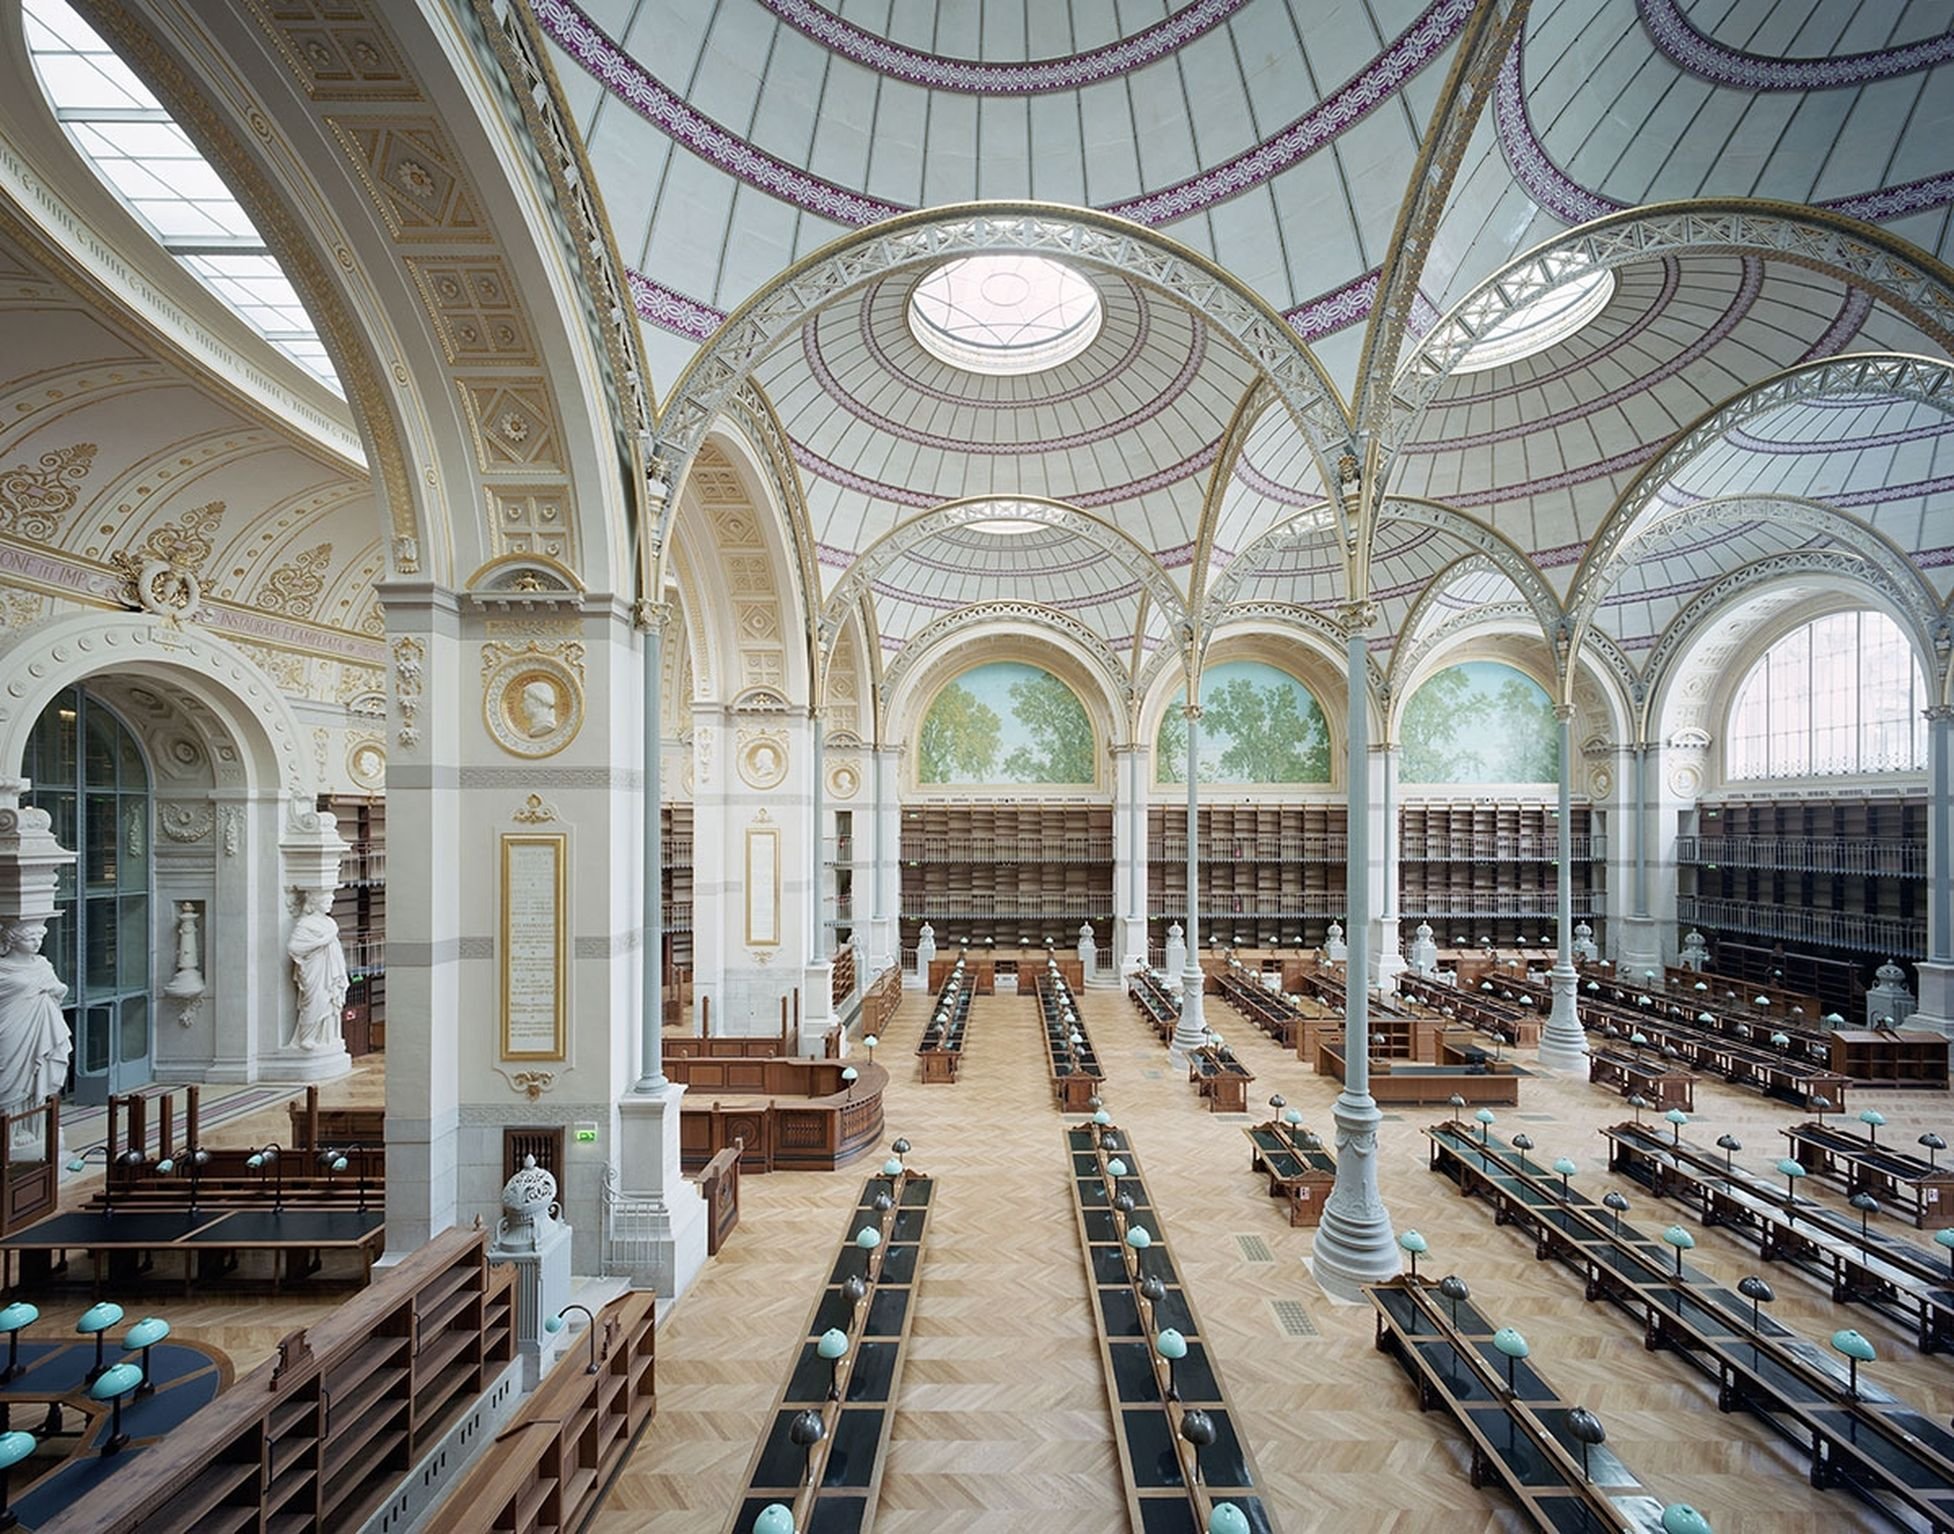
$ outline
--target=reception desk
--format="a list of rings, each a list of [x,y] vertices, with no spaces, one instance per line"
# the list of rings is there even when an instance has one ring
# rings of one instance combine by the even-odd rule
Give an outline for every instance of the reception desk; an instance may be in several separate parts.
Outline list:
[[[696,1172],[737,1140],[745,1141],[739,1165],[743,1175],[777,1170],[834,1170],[880,1143],[883,1126],[883,1093],[889,1074],[880,1064],[856,1063],[857,1081],[844,1083],[840,1074],[852,1061],[777,1056],[765,1057],[666,1056],[667,1074],[689,1088],[681,1102],[680,1143],[682,1169]],[[743,1044],[749,1041],[713,1040],[709,1044]]]

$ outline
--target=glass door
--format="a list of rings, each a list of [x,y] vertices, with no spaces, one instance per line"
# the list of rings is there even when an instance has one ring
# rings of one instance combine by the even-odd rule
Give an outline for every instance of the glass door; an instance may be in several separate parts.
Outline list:
[[[149,1082],[152,1073],[151,942],[151,808],[148,771],[137,740],[110,708],[82,690],[71,688],[58,695],[37,722],[27,748],[25,768],[34,786],[27,802],[49,811],[53,832],[62,845],[78,851],[77,864],[61,871],[56,906],[44,951],[69,988],[65,1011],[74,1038],[68,1094],[77,1102],[96,1103]]]

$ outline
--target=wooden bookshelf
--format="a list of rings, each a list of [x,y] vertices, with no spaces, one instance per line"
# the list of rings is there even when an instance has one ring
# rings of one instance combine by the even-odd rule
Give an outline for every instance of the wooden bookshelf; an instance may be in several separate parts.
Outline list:
[[[663,1022],[665,1026],[686,1026],[691,1018],[693,962],[693,810],[690,803],[666,803],[661,809],[661,841],[663,925]]]
[[[1677,843],[1678,937],[1694,926],[1710,938],[1715,973],[1740,981],[1775,984],[1816,995],[1826,1007],[1852,1018],[1863,1014],[1865,992],[1878,965],[1890,958],[1904,966],[1924,956],[1927,901],[1926,800],[1919,796],[1877,799],[1843,796],[1829,799],[1732,799],[1707,802],[1686,813]]]
[[[1345,909],[1346,807],[1335,804],[1207,806],[1199,811],[1200,939],[1243,950],[1321,945],[1328,926]],[[1169,925],[1186,921],[1187,899],[1185,810],[1178,806],[1155,806],[1149,808],[1147,897],[1150,948],[1163,950]]]
[[[514,1358],[514,1270],[487,1264],[486,1231],[450,1229],[417,1251],[314,1326],[286,1337],[275,1356],[190,1417],[111,1479],[76,1500],[42,1528],[46,1534],[333,1534],[360,1527],[419,1460],[465,1413]]]
[[[905,808],[901,843],[900,940],[905,952],[913,952],[923,922],[932,924],[939,952],[994,939],[997,949],[1041,948],[1048,938],[1061,950],[1073,948],[1080,924],[1091,922],[1102,950],[1109,947],[1114,910],[1113,811],[1109,805],[927,805]]]
[[[1545,803],[1487,800],[1418,801],[1401,806],[1399,825],[1399,913],[1402,931],[1408,936],[1421,921],[1430,923],[1438,947],[1477,946],[1488,937],[1495,947],[1555,946],[1556,935],[1558,830],[1556,808]],[[1601,817],[1590,805],[1577,802],[1572,806],[1571,838],[1574,920],[1592,926],[1597,944],[1603,941],[1605,847],[1599,834]]]
[[[385,963],[386,832],[385,796],[319,795],[316,808],[334,815],[339,833],[350,845],[341,863],[333,910],[349,972],[349,984],[342,1016],[342,1031],[348,1052],[355,1057],[385,1049],[386,990]]]

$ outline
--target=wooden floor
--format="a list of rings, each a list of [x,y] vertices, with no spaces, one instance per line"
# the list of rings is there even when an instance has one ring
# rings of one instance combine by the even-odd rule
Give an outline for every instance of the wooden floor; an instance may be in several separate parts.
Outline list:
[[[928,1001],[912,994],[885,1035],[888,1131],[913,1140],[912,1162],[942,1179],[876,1528],[879,1534],[1126,1530],[1060,1146],[1031,999],[1003,996],[975,1001],[960,1084],[921,1087],[911,1057]],[[1458,1435],[1441,1415],[1421,1416],[1400,1369],[1372,1347],[1371,1309],[1332,1304],[1308,1275],[1309,1230],[1292,1230],[1249,1166],[1242,1116],[1209,1116],[1121,993],[1087,993],[1083,1012],[1109,1074],[1108,1103],[1147,1161],[1150,1185],[1286,1531],[1478,1531],[1521,1526],[1499,1494],[1470,1488]],[[1547,1377],[1602,1416],[1612,1445],[1660,1497],[1696,1504],[1721,1534],[1802,1534],[1879,1526],[1847,1493],[1812,1491],[1800,1463],[1751,1417],[1718,1414],[1710,1388],[1678,1359],[1642,1350],[1637,1332],[1613,1306],[1584,1304],[1576,1280],[1427,1170],[1422,1127],[1438,1113],[1406,1108],[1383,1125],[1380,1167],[1396,1229],[1416,1226],[1429,1240],[1428,1271],[1461,1273],[1488,1314],[1525,1332]],[[659,1331],[659,1415],[593,1525],[594,1534],[715,1534],[723,1526],[864,1166],[832,1174],[774,1174],[744,1181],[742,1226]],[[1854,1325],[1880,1349],[1870,1375],[1936,1416],[1954,1411],[1954,1361],[1924,1358],[1876,1312],[1839,1306],[1796,1270],[1770,1269],[1780,1320],[1815,1338]],[[1518,1110],[1501,1110],[1503,1130],[1526,1129],[1544,1158],[1572,1155],[1595,1192],[1610,1184],[1597,1126],[1627,1116],[1620,1099],[1578,1080],[1540,1076],[1524,1084]],[[1327,1135],[1335,1089],[1210,997],[1211,1019],[1256,1071],[1253,1104],[1279,1090]],[[1795,1109],[1705,1081],[1691,1135],[1737,1134],[1752,1160],[1777,1160]],[[1882,1137],[1908,1147],[1922,1129],[1954,1130],[1947,1094],[1857,1094],[1889,1117]],[[1700,1238],[1691,1262],[1730,1283],[1759,1265],[1736,1238],[1683,1220]],[[1625,1183],[1634,1222],[1666,1226],[1680,1215]],[[1276,1306],[1298,1307],[1316,1335],[1292,1336]]]

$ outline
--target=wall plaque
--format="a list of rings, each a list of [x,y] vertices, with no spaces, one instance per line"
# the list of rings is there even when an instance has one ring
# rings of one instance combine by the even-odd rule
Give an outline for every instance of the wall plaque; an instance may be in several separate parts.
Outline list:
[[[566,1052],[567,838],[564,834],[509,833],[501,835],[501,1058],[511,1060],[564,1060]]]
[[[745,834],[746,943],[749,947],[776,946],[781,942],[779,885],[781,833],[779,827],[749,827]]]

